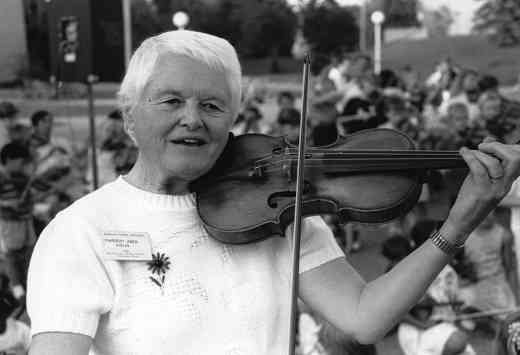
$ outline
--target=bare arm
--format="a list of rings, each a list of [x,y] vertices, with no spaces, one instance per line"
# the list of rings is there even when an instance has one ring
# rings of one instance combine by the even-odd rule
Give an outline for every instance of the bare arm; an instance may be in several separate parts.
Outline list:
[[[520,207],[520,197],[515,196],[511,194],[509,194],[503,198],[500,203],[499,206],[504,207],[510,207],[508,208],[515,207]]]
[[[449,260],[447,256],[430,242],[427,242],[398,264],[387,273],[369,283],[365,283],[360,276],[345,259],[338,259],[306,272],[300,276],[301,283],[300,294],[304,302],[337,327],[361,343],[371,344],[379,340],[408,312],[411,307],[419,301],[428,287]]]
[[[92,343],[92,338],[83,334],[56,332],[47,332],[45,333],[40,333],[33,336],[29,351],[29,355],[88,355],[90,347]]]

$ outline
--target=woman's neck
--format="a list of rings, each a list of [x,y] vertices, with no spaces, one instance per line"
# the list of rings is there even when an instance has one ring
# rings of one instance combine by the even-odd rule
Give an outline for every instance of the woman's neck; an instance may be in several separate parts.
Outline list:
[[[163,175],[157,172],[154,173],[154,169],[147,167],[138,159],[134,166],[124,178],[129,183],[143,190],[155,193],[162,194],[180,195],[189,193],[189,182],[173,177],[161,176]]]

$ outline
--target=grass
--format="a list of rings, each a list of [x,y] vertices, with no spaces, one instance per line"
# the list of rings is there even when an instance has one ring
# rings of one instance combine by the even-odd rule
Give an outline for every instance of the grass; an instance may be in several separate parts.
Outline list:
[[[457,64],[462,67],[475,69],[482,73],[496,75],[502,85],[511,85],[515,83],[520,72],[520,47],[502,48],[491,42],[486,37],[474,35],[470,36],[458,36],[443,38],[432,38],[421,40],[394,42],[385,45],[383,49],[383,67],[398,70],[409,64],[424,78],[432,72],[437,62],[444,58],[449,57]],[[266,59],[243,60],[243,71],[246,76],[261,77],[274,85],[300,85],[302,62],[291,58],[280,58],[281,74],[275,74],[269,73],[270,61]]]
[[[383,66],[394,69],[399,69],[406,65],[410,65],[414,68],[424,77],[430,73],[440,59],[449,57],[461,67],[475,69],[482,73],[495,75],[503,85],[511,85],[515,83],[520,72],[520,47],[501,48],[484,37],[478,36],[457,36],[446,38],[435,38],[422,40],[390,43],[383,48]]]

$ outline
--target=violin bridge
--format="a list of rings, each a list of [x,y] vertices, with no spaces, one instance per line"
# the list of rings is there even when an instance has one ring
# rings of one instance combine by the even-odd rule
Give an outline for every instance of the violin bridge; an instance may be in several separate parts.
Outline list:
[[[287,177],[287,181],[290,182],[293,180],[293,166],[291,162],[286,162],[282,164],[282,175]]]
[[[259,178],[263,177],[263,172],[262,167],[258,166],[254,166],[254,167],[250,169],[249,174],[250,177],[255,178]]]

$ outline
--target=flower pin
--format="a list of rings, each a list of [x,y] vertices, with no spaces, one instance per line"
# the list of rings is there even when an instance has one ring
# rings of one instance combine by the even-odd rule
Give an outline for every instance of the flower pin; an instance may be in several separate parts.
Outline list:
[[[152,271],[152,276],[150,276],[150,280],[162,289],[164,285],[166,272],[169,268],[170,264],[169,257],[162,253],[157,252],[156,254],[152,254],[152,260],[148,262],[148,270]],[[157,279],[153,275],[157,273]]]

